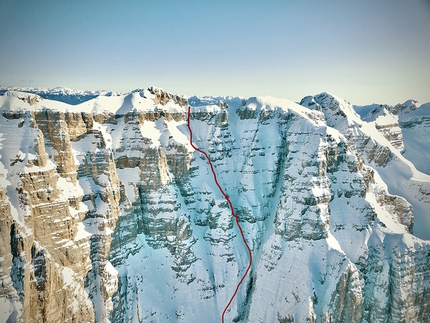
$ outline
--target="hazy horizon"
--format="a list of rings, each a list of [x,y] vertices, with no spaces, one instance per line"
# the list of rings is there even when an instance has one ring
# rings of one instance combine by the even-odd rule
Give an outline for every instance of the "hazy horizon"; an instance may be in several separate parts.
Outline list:
[[[325,1],[269,1],[263,5],[255,1],[223,1],[145,2],[133,1],[118,3],[112,1],[62,2],[48,0],[41,3],[18,1],[1,1],[0,6],[0,33],[2,45],[0,49],[0,84],[7,86],[54,87],[58,86],[84,90],[102,90],[125,92],[141,87],[158,86],[170,92],[190,96],[240,96],[245,97],[266,95],[298,101],[306,95],[329,92],[357,105],[376,103],[397,104],[413,98],[422,103],[430,102],[430,4],[427,0],[409,1]]]

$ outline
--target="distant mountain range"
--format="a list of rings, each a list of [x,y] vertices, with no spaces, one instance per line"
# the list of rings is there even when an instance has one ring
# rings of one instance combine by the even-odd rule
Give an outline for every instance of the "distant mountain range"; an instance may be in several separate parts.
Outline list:
[[[68,104],[75,105],[87,101],[96,97],[100,95],[107,96],[113,96],[125,94],[120,92],[105,91],[101,90],[94,91],[88,90],[78,90],[62,87],[49,88],[35,87],[14,87],[0,86],[0,96],[9,91],[13,91],[31,93],[36,94],[40,96],[45,99],[60,101]]]

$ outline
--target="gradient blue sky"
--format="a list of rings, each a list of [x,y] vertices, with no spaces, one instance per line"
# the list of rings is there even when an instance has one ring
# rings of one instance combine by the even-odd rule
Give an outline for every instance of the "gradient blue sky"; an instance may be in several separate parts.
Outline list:
[[[430,101],[430,0],[330,0],[324,1],[296,0],[239,1],[215,0],[102,1],[28,0],[0,0],[0,84],[8,86],[65,87],[81,89],[127,91],[142,87],[157,86],[174,93],[188,95],[234,95],[243,96],[270,95],[298,101],[304,96],[326,91],[339,96],[355,104],[384,103],[394,104],[413,98],[423,103]]]

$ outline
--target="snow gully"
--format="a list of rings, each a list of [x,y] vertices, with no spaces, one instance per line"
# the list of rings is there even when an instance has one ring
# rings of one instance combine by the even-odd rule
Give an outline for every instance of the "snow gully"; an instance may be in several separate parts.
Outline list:
[[[243,241],[248,251],[249,255],[249,263],[246,271],[238,283],[233,294],[224,309],[222,313],[222,323],[226,322],[225,321],[225,314],[233,301],[238,291],[240,286],[243,282],[245,278],[248,274],[251,268],[252,264],[252,253],[250,248],[245,238],[241,225],[240,225],[238,216],[235,214],[233,206],[231,201],[228,196],[224,191],[218,181],[216,173],[214,167],[208,154],[204,151],[200,149],[193,144],[192,135],[192,131],[190,123],[191,107],[192,106],[188,106],[188,113],[187,124],[190,135],[190,143],[193,148],[194,149],[205,156],[210,166],[214,179],[215,183],[229,205],[231,212],[231,214],[234,218],[238,227]]]

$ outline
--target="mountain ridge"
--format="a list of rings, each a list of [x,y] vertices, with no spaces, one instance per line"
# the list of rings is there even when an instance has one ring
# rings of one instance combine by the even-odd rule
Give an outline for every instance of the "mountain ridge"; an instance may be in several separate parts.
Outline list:
[[[0,318],[27,321],[39,319],[88,322],[159,321],[189,322],[194,321],[219,322],[223,308],[247,262],[227,204],[213,183],[207,163],[199,157],[189,143],[186,104],[197,103],[190,116],[196,146],[208,152],[223,188],[233,204],[256,260],[225,318],[237,322],[342,322],[425,321],[430,319],[430,271],[427,266],[430,242],[413,236],[416,209],[430,202],[427,195],[428,175],[418,172],[394,144],[389,131],[359,117],[348,102],[326,93],[305,98],[300,105],[288,100],[267,97],[243,98],[185,98],[155,88],[110,97],[100,96],[74,106],[49,100],[27,100],[27,94],[0,96],[0,188],[1,236],[0,261],[3,289],[0,293]],[[409,130],[429,131],[425,124],[413,122]],[[45,297],[43,302],[33,302],[38,295]],[[392,195],[393,188],[401,194]]]

